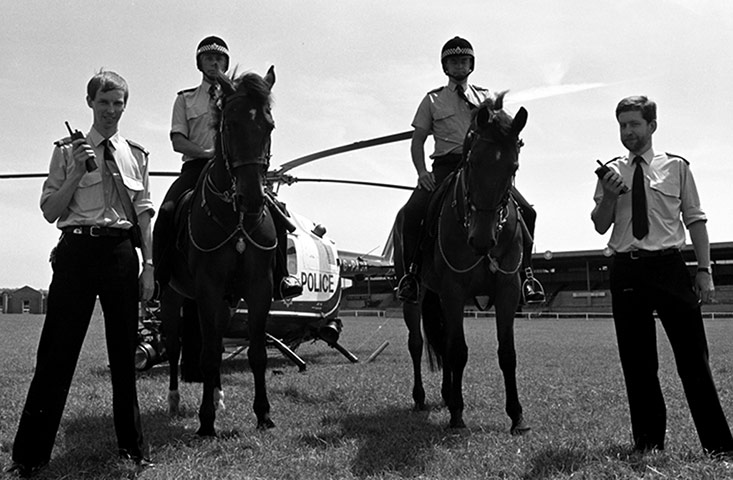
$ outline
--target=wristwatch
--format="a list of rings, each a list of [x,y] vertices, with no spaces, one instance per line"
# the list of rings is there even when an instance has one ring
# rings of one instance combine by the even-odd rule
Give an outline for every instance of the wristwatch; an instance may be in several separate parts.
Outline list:
[[[711,266],[705,267],[699,267],[698,265],[697,270],[697,272],[704,272],[710,274],[708,275],[712,275],[712,268]]]
[[[145,259],[143,263],[143,267],[149,266],[151,267],[155,266],[153,264],[153,260],[151,259]]]

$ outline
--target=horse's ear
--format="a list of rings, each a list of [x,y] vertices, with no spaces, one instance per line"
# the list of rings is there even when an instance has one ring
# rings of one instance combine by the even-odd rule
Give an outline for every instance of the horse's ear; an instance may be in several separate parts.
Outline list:
[[[514,135],[518,135],[525,126],[528,118],[528,114],[527,110],[523,107],[521,107],[515,116],[512,122],[511,131]]]
[[[265,81],[269,86],[271,90],[274,84],[275,84],[276,78],[274,66],[273,64],[268,70],[264,78]]]
[[[505,96],[508,92],[508,90],[504,90],[500,92],[496,95],[496,96],[493,103],[493,109],[496,110],[501,110],[503,107],[503,101]]]
[[[491,113],[488,105],[482,105],[478,110],[476,114],[476,123],[479,128],[488,124],[491,118]]]
[[[230,79],[222,72],[218,72],[218,82],[224,94],[224,96],[228,96],[234,93],[235,89]]]

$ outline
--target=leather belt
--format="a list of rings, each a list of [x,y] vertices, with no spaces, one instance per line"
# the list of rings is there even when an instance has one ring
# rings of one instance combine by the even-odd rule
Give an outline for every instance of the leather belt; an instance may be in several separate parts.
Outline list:
[[[644,258],[654,258],[668,256],[678,254],[681,252],[678,248],[666,248],[668,249],[654,250],[635,250],[627,252],[617,252],[615,255],[616,258],[623,259],[629,259],[634,260]]]
[[[98,226],[70,226],[62,229],[63,232],[78,235],[86,235],[92,237],[129,237],[130,233],[129,231],[124,229]]]

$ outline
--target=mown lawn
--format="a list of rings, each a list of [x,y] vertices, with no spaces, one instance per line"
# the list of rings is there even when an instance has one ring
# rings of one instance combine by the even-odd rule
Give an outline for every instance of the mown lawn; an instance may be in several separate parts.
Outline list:
[[[138,385],[145,432],[156,467],[138,475],[146,479],[248,478],[277,479],[478,479],[733,478],[733,463],[704,457],[683,396],[665,334],[660,330],[660,369],[668,410],[667,450],[643,456],[632,454],[626,399],[611,320],[517,320],[516,328],[520,398],[533,431],[522,437],[509,436],[509,418],[505,415],[502,377],[498,368],[493,320],[465,320],[470,355],[464,382],[466,430],[447,430],[448,412],[438,407],[440,374],[426,372],[426,387],[432,410],[428,413],[411,413],[411,367],[406,345],[406,331],[399,315],[386,318],[345,317],[341,343],[364,361],[385,340],[390,344],[373,362],[353,364],[323,343],[302,345],[297,351],[309,366],[303,374],[276,351],[269,351],[268,388],[275,430],[256,431],[252,403],[252,379],[244,356],[225,363],[223,379],[227,409],[217,420],[219,439],[200,439],[195,436],[200,385],[182,385],[183,416],[171,419],[166,413],[167,368],[163,367],[141,374]],[[37,478],[129,478],[135,476],[133,465],[117,460],[111,413],[111,396],[101,320],[94,318],[79,364],[50,466]],[[9,465],[10,450],[33,367],[36,344],[43,320],[42,316],[0,315],[0,464]],[[733,321],[706,320],[712,364],[726,414],[733,420]]]

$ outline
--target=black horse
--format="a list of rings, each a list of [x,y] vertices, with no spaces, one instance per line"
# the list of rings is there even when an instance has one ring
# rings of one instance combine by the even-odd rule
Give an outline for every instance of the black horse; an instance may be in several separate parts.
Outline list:
[[[443,368],[442,397],[450,412],[450,427],[464,428],[463,414],[462,379],[468,355],[463,326],[465,303],[478,297],[487,295],[496,312],[499,364],[504,376],[506,395],[506,410],[512,422],[511,434],[522,434],[530,429],[524,421],[516,383],[516,359],[513,324],[520,297],[520,283],[519,270],[522,263],[523,235],[518,209],[510,194],[521,144],[519,133],[526,124],[527,112],[521,107],[514,119],[502,109],[505,91],[481,104],[475,112],[464,145],[464,159],[459,169],[450,176],[433,196],[427,217],[422,248],[421,299],[418,305],[404,303],[403,312],[409,333],[408,342],[414,369],[413,399],[417,410],[426,409],[420,366],[423,342],[420,332],[421,313],[431,366]],[[398,214],[395,224],[395,262],[398,278],[404,270],[401,260],[402,249],[400,236],[402,215]]]
[[[222,74],[219,79],[223,94],[217,119],[216,154],[203,170],[194,191],[182,197],[176,210],[177,245],[169,283],[161,287],[161,312],[171,369],[171,390],[177,390],[177,372],[180,347],[177,333],[181,325],[180,310],[184,298],[196,299],[201,339],[200,371],[203,377],[203,395],[199,411],[200,427],[197,433],[203,436],[215,436],[215,392],[220,391],[220,367],[222,355],[222,339],[231,315],[231,309],[242,299],[246,302],[249,313],[249,362],[254,378],[255,388],[254,409],[259,429],[274,427],[266,392],[265,373],[267,358],[265,343],[265,325],[272,299],[274,258],[277,242],[273,219],[265,203],[263,185],[269,163],[270,139],[274,124],[270,111],[271,89],[275,79],[272,66],[265,77],[249,73],[230,79]]]

